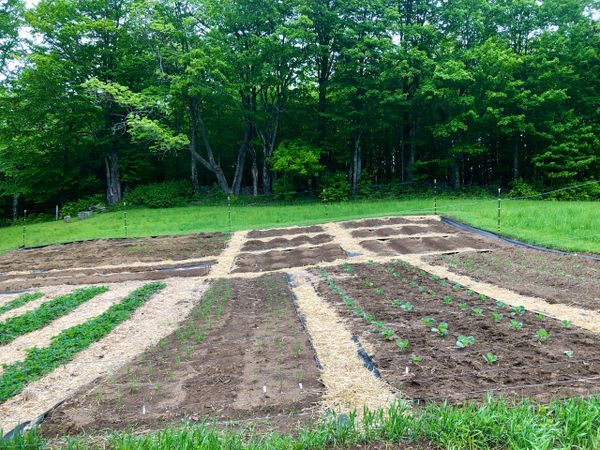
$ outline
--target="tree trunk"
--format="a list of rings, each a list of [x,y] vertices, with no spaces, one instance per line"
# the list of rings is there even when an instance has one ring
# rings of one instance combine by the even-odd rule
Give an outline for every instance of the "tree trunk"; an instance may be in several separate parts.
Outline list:
[[[13,196],[12,209],[13,220],[15,221],[18,219],[19,207],[18,209],[19,203],[19,196],[18,194],[14,194]]]
[[[194,193],[198,193],[200,190],[197,167],[197,162],[193,154],[191,152],[190,155],[191,163],[190,161],[191,176],[191,180],[193,188]]]
[[[258,196],[258,182],[259,174],[257,162],[257,157],[256,152],[253,148],[252,150],[251,148],[250,153],[252,157],[252,170],[251,168],[253,187],[253,196],[256,197]]]
[[[519,133],[515,133],[514,140],[513,163],[513,180],[517,180],[520,175],[520,167],[519,163],[520,159],[520,138]]]
[[[272,195],[271,176],[270,169],[268,166],[268,157],[263,153],[262,175],[263,193],[265,195]]]
[[[461,185],[460,174],[460,155],[456,155],[453,160],[452,167],[452,178],[453,184],[455,189],[459,190]]]
[[[114,205],[118,203],[122,200],[121,185],[120,174],[118,166],[118,152],[115,141],[110,153],[105,157],[107,192],[107,201],[109,205]]]
[[[409,133],[410,146],[409,151],[409,155],[407,167],[407,179],[409,182],[413,182],[414,176],[413,177],[414,166],[416,158],[416,138],[417,122],[413,118],[411,125]]]
[[[352,182],[352,192],[354,196],[358,195],[360,186],[360,182],[362,169],[361,162],[362,164],[362,154],[361,143],[362,131],[359,130],[354,145],[353,159]]]
[[[239,195],[241,190],[241,186],[247,152],[248,152],[248,147],[251,140],[252,139],[253,129],[251,122],[248,120],[246,122],[244,134],[243,138],[238,150],[238,155],[235,174],[232,186],[232,193],[235,195]]]

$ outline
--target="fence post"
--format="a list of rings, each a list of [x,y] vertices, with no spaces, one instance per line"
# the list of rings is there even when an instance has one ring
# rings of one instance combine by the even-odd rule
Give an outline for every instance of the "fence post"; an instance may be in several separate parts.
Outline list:
[[[437,179],[434,179],[434,215],[437,215]]]
[[[123,203],[124,207],[124,215],[123,215],[125,234],[125,238],[128,238],[128,231],[127,212],[127,203],[125,202]]]
[[[498,188],[498,198],[497,217],[497,233],[500,234],[501,228],[501,188]]]
[[[26,236],[26,219],[27,211],[25,208],[23,218],[22,238],[22,248],[25,248]]]
[[[58,221],[59,219],[59,207],[57,204],[55,207],[55,220]]]
[[[232,228],[231,211],[231,197],[229,194],[227,198],[228,202],[228,223],[229,233],[231,236],[232,232]]]

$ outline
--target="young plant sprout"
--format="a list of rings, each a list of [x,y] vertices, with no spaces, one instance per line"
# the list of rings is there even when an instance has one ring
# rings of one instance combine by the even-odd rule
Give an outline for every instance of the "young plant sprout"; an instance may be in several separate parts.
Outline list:
[[[466,294],[468,296],[470,296],[474,294],[474,291],[470,289],[467,289]]]
[[[487,364],[491,365],[497,362],[497,357],[495,354],[491,353],[487,353],[484,355],[484,359],[487,363]]]
[[[434,318],[427,316],[422,320],[425,326],[429,327],[433,327],[435,325],[436,321]]]
[[[452,296],[448,295],[447,295],[443,297],[443,303],[447,304],[451,304],[453,303],[453,299]]]
[[[511,314],[514,318],[515,315],[519,316],[523,316],[525,314],[526,310],[524,306],[514,306],[511,310]]]
[[[472,336],[466,336],[460,335],[462,336],[458,336],[455,346],[458,349],[463,349],[472,346],[475,342],[475,338]]]
[[[563,328],[570,329],[572,326],[572,324],[570,320],[562,320],[561,324]]]
[[[550,336],[550,333],[546,330],[543,328],[541,328],[537,330],[535,338],[537,340],[540,342],[544,342],[548,340]]]
[[[507,306],[504,302],[500,301],[496,301],[495,303],[497,307],[501,308],[505,308]]]
[[[367,280],[363,280],[362,282],[363,286],[367,287],[368,288],[372,288],[374,285],[371,281]]]
[[[459,304],[459,308],[463,311],[465,311],[469,307],[468,303],[464,302],[462,302]]]
[[[400,303],[399,307],[403,310],[407,312],[411,312],[415,310],[415,309],[414,305],[409,302],[403,302],[405,303]]]
[[[484,301],[488,298],[483,294],[479,294],[479,299],[480,301]]]
[[[542,313],[537,313],[536,315],[536,319],[539,321],[545,321],[545,315],[541,314]]]
[[[504,316],[502,313],[497,312],[493,312],[492,311],[491,316],[495,322],[499,323],[500,322],[503,320]]]
[[[417,282],[415,281],[411,281],[410,283],[412,287],[417,287]]]
[[[461,288],[462,287],[458,284],[456,284],[451,287],[456,291],[460,290]]]
[[[383,289],[379,288],[378,287],[375,291],[376,294],[380,296],[384,296],[385,295]]]
[[[438,282],[439,285],[443,287],[445,287],[447,284],[446,280],[442,279],[441,278]]]
[[[431,289],[428,293],[431,298],[435,298],[437,295],[438,294],[434,291],[432,290]]]
[[[344,270],[349,273],[352,273],[354,270],[352,266],[347,262],[346,261],[343,265]]]
[[[515,319],[511,319],[510,323],[509,324],[509,328],[516,331],[522,329],[523,327],[523,323]]]
[[[388,340],[392,340],[394,333],[393,329],[389,328],[384,328],[381,332],[382,335],[384,339]]]
[[[396,339],[395,341],[395,345],[402,351],[404,351],[408,350],[410,345],[408,339]]]
[[[386,273],[391,274],[395,273],[394,272],[394,268],[392,267],[388,267],[385,269]]]
[[[372,324],[376,331],[381,331],[384,327],[384,322],[380,321],[373,321]]]
[[[475,307],[471,309],[471,314],[475,316],[482,316],[483,314],[483,309],[481,308]]]
[[[423,358],[421,356],[414,354],[410,357],[412,363],[416,365],[418,365],[422,362]]]
[[[426,288],[423,286],[419,286],[418,290],[420,291],[418,292],[425,292]]]
[[[448,336],[448,324],[445,322],[441,322],[437,325],[438,326],[431,329],[432,332],[439,335],[439,336],[444,337]]]

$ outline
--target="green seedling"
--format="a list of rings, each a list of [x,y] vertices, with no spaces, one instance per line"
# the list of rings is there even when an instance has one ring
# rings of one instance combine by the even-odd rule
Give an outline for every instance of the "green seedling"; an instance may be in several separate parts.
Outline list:
[[[466,291],[466,295],[468,296],[472,296],[474,293],[474,291],[470,289],[467,289]]]
[[[435,291],[431,290],[428,293],[428,294],[431,298],[435,298],[437,295],[437,293]]]
[[[421,356],[413,354],[410,358],[412,363],[419,366],[423,359]]]
[[[488,298],[483,294],[479,294],[479,299],[480,301],[484,301]]]
[[[394,333],[393,329],[389,328],[384,328],[381,332],[382,335],[384,339],[388,340],[392,340]]]
[[[400,300],[396,300],[398,301],[394,302],[394,306],[396,306],[407,312],[411,312],[415,310],[415,309],[414,305],[409,302],[401,302]]]
[[[570,320],[562,320],[561,323],[562,327],[568,329],[570,329],[572,326],[572,324]]]
[[[500,322],[503,320],[504,316],[502,313],[497,312],[493,312],[492,311],[491,316],[495,322],[499,323]]]
[[[451,304],[453,303],[453,299],[452,296],[448,295],[447,295],[443,297],[443,303],[447,304]]]
[[[364,317],[365,313],[365,311],[361,308],[357,308],[353,310],[352,313],[353,314],[359,317]]]
[[[437,325],[438,326],[431,329],[432,332],[439,335],[439,336],[444,337],[448,336],[448,324],[445,322],[441,322]]]
[[[517,315],[518,316],[522,316],[525,314],[526,310],[524,306],[514,306],[511,310],[511,315],[513,316]]]
[[[484,359],[487,363],[487,364],[491,365],[497,362],[497,357],[495,354],[491,353],[487,353],[484,355]]]
[[[543,328],[537,330],[535,338],[537,340],[540,342],[544,342],[548,340],[550,336],[550,333],[546,330]]]
[[[411,281],[410,284],[412,287],[417,287],[417,282],[415,281]]]
[[[354,270],[352,266],[348,263],[346,261],[343,265],[344,270],[349,273],[352,273]]]
[[[376,294],[380,296],[384,296],[385,294],[383,290],[384,289],[379,288],[378,287],[375,291]]]
[[[384,327],[384,322],[380,321],[373,321],[372,324],[376,331],[379,331],[383,329]]]
[[[504,302],[500,301],[496,301],[495,303],[497,307],[502,308],[502,309],[506,308],[507,305]]]
[[[475,338],[472,336],[466,336],[460,335],[462,336],[458,336],[455,346],[458,349],[463,349],[472,346],[475,342]]]
[[[294,342],[293,351],[294,357],[297,358],[299,357],[302,351],[302,344],[300,341],[296,341]]]
[[[439,280],[439,277],[435,275],[431,275],[430,278],[433,281],[435,281]]]
[[[372,288],[374,285],[371,281],[367,280],[363,280],[362,282],[363,286],[367,287],[368,288]]]
[[[434,318],[427,316],[422,320],[425,326],[429,327],[433,327],[435,325],[436,321]]]
[[[374,315],[369,313],[366,313],[364,316],[364,318],[367,322],[372,324],[373,323],[377,320],[376,319]]]
[[[461,285],[457,284],[455,284],[452,286],[453,290],[457,291],[461,289]]]
[[[404,351],[408,350],[410,345],[408,339],[396,339],[395,341],[395,345],[402,351]]]
[[[385,269],[386,273],[391,274],[395,273],[394,272],[394,268],[392,267],[388,267]]]
[[[441,287],[445,287],[447,284],[446,280],[441,279],[441,280],[438,281],[438,283]]]
[[[471,309],[471,314],[475,316],[482,316],[483,314],[483,309],[481,308],[475,307]]]
[[[372,266],[378,265],[377,264],[376,262],[372,260],[368,260],[367,265]]]
[[[509,328],[516,331],[522,329],[523,327],[523,323],[515,319],[511,319],[511,320],[508,326],[509,326]]]
[[[459,304],[459,308],[463,311],[467,310],[469,306],[468,303],[464,302],[462,302]]]
[[[539,321],[545,321],[545,315],[541,314],[542,313],[537,313],[536,315],[536,319]]]
[[[425,292],[426,288],[423,286],[419,286],[418,290],[422,293]]]

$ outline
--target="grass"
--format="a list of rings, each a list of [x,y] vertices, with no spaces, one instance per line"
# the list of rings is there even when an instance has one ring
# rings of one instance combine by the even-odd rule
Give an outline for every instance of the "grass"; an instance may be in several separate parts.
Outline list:
[[[550,246],[572,251],[600,253],[600,202],[571,202],[502,200],[502,234],[536,244]],[[399,198],[382,200],[365,200],[328,204],[315,202],[285,205],[232,206],[232,231],[241,230],[296,225],[306,225],[331,221],[388,215],[433,214],[433,199]],[[128,236],[135,237],[193,233],[203,231],[229,231],[228,206],[190,206],[181,208],[159,209],[132,209],[128,211]],[[116,238],[125,236],[122,211],[115,211],[80,220],[74,220],[70,223],[52,222],[26,225],[25,242],[27,246],[32,246],[101,238]],[[438,200],[438,212],[487,230],[497,231],[497,204],[494,199],[470,198],[458,199],[444,198]],[[22,245],[22,225],[0,229],[0,253],[17,248]]]
[[[410,443],[418,445],[428,443],[431,447],[453,449],[481,449],[494,448],[517,449],[543,449],[566,448],[592,449],[600,447],[600,396],[586,399],[573,399],[554,402],[546,406],[537,405],[525,400],[515,404],[502,399],[490,399],[479,405],[471,404],[452,406],[445,404],[432,404],[412,409],[404,403],[393,404],[389,409],[373,412],[365,411],[360,421],[355,414],[337,417],[332,415],[292,436],[275,433],[261,436],[254,435],[251,431],[230,427],[221,432],[216,425],[208,423],[171,428],[156,432],[138,435],[129,433],[115,434],[101,439],[101,444],[90,438],[69,441],[64,447],[74,449],[113,448],[122,450],[137,449],[173,449],[177,448],[212,449],[305,449],[341,448],[372,443]],[[7,449],[44,448],[45,442],[38,432],[34,431],[25,435],[20,435],[9,441],[0,441],[0,447]]]

